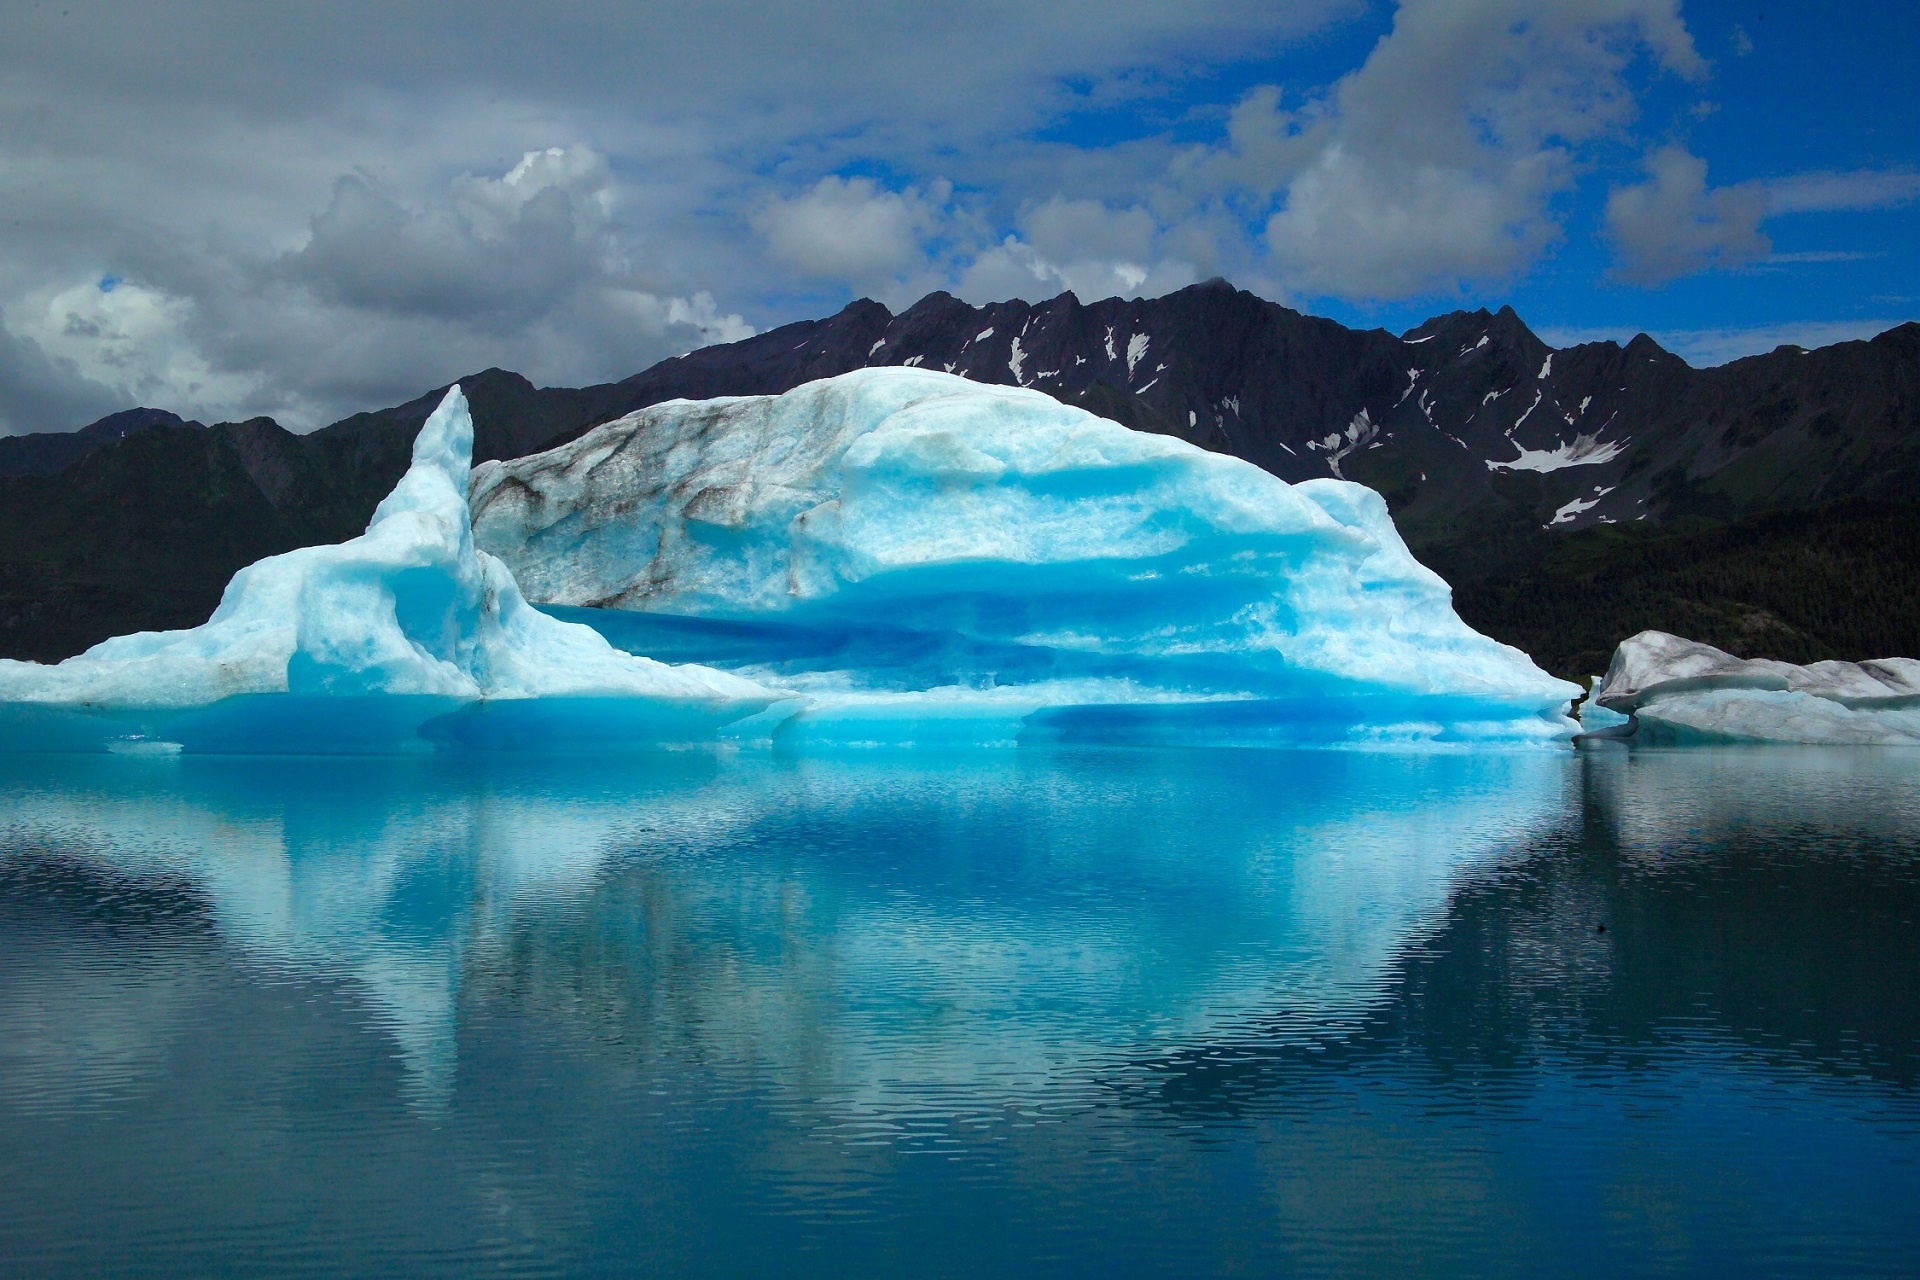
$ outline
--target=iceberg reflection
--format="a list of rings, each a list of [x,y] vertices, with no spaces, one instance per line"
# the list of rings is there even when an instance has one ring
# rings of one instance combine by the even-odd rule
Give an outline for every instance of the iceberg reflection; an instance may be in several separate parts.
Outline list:
[[[463,1020],[503,999],[635,1054],[779,1080],[857,1124],[889,1126],[931,1111],[952,1119],[1013,1107],[1080,1105],[1096,1072],[1150,1050],[1224,1041],[1257,1020],[1268,1039],[1278,1013],[1312,1036],[1338,1034],[1380,1001],[1396,956],[1439,919],[1458,882],[1575,818],[1578,760],[1550,753],[1419,754],[1040,750],[1009,755],[810,757],[692,753],[626,760],[408,759],[12,758],[6,764],[0,858],[73,862],[149,887],[190,885],[223,944],[268,978],[346,983],[400,1048],[416,1102],[438,1106],[456,1087]],[[65,1061],[57,1045],[6,1052],[14,1074]]]

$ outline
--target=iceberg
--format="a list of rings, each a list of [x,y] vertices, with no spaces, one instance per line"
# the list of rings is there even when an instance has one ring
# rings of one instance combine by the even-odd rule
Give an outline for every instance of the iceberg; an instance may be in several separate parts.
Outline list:
[[[762,712],[782,696],[736,675],[694,665],[672,666],[616,649],[590,628],[555,619],[529,606],[505,565],[474,546],[467,506],[473,423],[457,385],[425,423],[415,443],[410,469],[376,511],[365,533],[345,543],[304,548],[257,562],[234,575],[210,621],[194,629],[117,636],[55,666],[0,659],[0,746],[15,749],[191,750],[292,752],[573,745],[711,738],[717,726]]]
[[[1895,658],[1858,662],[1825,661],[1803,666],[1767,659],[1742,660],[1714,647],[1659,631],[1644,631],[1619,644],[1595,699],[1601,708],[1632,717],[1634,738],[1654,742],[1758,742],[1867,745],[1920,745],[1920,660]]]
[[[912,368],[881,368],[818,381],[780,395],[656,404],[543,454],[476,467],[471,497],[476,543],[505,563],[532,600],[637,652],[681,651],[798,697],[728,731],[793,743],[1109,741],[1251,742],[1293,745],[1566,741],[1577,727],[1565,714],[1579,687],[1544,674],[1522,652],[1474,632],[1452,611],[1450,587],[1411,556],[1377,493],[1333,478],[1290,485],[1246,462],[1108,421],[1040,394]]]

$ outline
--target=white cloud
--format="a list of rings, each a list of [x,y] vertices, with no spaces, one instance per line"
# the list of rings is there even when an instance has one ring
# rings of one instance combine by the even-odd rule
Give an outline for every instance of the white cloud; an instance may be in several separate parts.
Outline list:
[[[223,372],[213,368],[195,346],[191,337],[193,302],[132,283],[109,279],[81,283],[52,294],[18,319],[23,335],[94,383],[113,388],[123,408],[136,403],[176,403],[200,406],[243,403],[259,384],[259,374]]]
[[[630,243],[615,218],[607,161],[586,147],[529,151],[500,178],[460,175],[435,199],[405,203],[366,174],[341,178],[300,245],[274,254],[221,241],[150,237],[127,242],[118,255],[127,278],[108,290],[91,280],[43,290],[9,312],[15,329],[80,375],[114,390],[122,407],[143,402],[209,420],[271,413],[293,428],[315,427],[356,409],[396,402],[426,387],[497,363],[544,382],[576,385],[626,376],[665,356],[753,332],[740,315],[719,309],[710,292],[671,293],[634,265]]]
[[[152,297],[168,328],[140,369],[114,367],[171,408],[204,417],[267,411],[305,425],[394,400],[489,362],[569,383],[624,375],[703,340],[746,332],[745,310],[777,321],[835,306],[839,291],[816,282],[873,274],[891,302],[950,281],[975,248],[994,246],[1011,225],[980,226],[979,204],[1013,210],[1027,197],[992,166],[1000,147],[1088,102],[1123,106],[1207,66],[1265,54],[1359,7],[1359,0],[1198,0],[1181,6],[1072,0],[1044,5],[988,0],[957,10],[842,0],[799,6],[742,0],[662,7],[589,0],[527,18],[524,8],[487,2],[429,9],[354,1],[304,10],[185,0],[173,5],[0,7],[0,309],[42,329],[47,301],[113,273]],[[51,355],[17,323],[0,336],[0,418],[65,424],[130,392],[79,373],[109,360],[79,338],[74,358]],[[849,244],[820,234],[821,178],[877,161],[916,178],[873,191]],[[940,155],[976,164],[970,207],[948,210],[932,181]],[[814,202],[770,217],[768,238],[752,225],[775,194]]]
[[[898,307],[937,286],[980,300],[1072,290],[1085,298],[1156,293],[1217,273],[1276,298],[1393,299],[1490,284],[1521,274],[1560,236],[1565,193],[1633,141],[1637,97],[1652,65],[1686,78],[1703,72],[1675,0],[1404,0],[1362,66],[1341,78],[1258,88],[1215,117],[1208,95],[1306,34],[1383,10],[1359,0],[1194,0],[1186,4],[985,0],[961,8],[835,0],[800,6],[741,0],[664,7],[586,0],[541,13],[486,2],[430,9],[353,0],[305,9],[183,0],[173,5],[0,7],[0,310],[0,417],[41,423],[135,394],[200,418],[267,411],[307,426],[496,362],[551,383],[618,377],[700,342],[835,308],[852,288]],[[1914,197],[1913,173],[1805,174],[1765,185],[1768,213],[1886,206]],[[62,327],[108,273],[152,305],[148,337],[119,343]],[[1650,209],[1641,236],[1677,261],[1736,260],[1743,251],[1729,231],[1703,249],[1697,224],[1661,239]],[[1079,146],[1054,129],[1084,108],[1120,125],[1120,141]],[[1703,186],[1693,218],[1741,226]]]
[[[1908,171],[1857,170],[1853,171],[1805,173],[1767,182],[1764,186],[1768,214],[1779,215],[1807,212],[1856,211],[1893,207],[1910,201],[1920,194],[1920,173]]]
[[[764,236],[775,256],[809,276],[839,280],[858,285],[889,277],[925,262],[924,240],[936,232],[944,216],[942,208],[952,189],[940,183],[924,196],[916,187],[900,192],[884,190],[870,178],[827,175],[797,197],[772,200],[752,216],[753,226]]]
[[[1153,215],[1137,206],[1117,210],[1097,201],[1051,199],[1026,211],[1018,221],[1023,235],[1011,235],[974,256],[953,287],[957,295],[975,304],[1017,297],[1046,297],[1070,290],[1085,302],[1111,297],[1156,297],[1192,283],[1199,278],[1194,264],[1159,251],[1161,232]]]
[[[497,242],[511,237],[527,205],[549,189],[567,192],[572,199],[591,206],[591,212],[583,209],[591,231],[612,217],[613,207],[611,169],[605,156],[581,144],[569,148],[556,146],[527,152],[503,178],[497,180],[466,173],[452,181],[452,202],[479,238]]]
[[[1774,265],[1858,260],[1870,254],[1845,251],[1810,251],[1774,254],[1762,226],[1767,218],[1813,212],[1861,211],[1896,206],[1920,196],[1920,175],[1907,171],[1871,170],[1814,172],[1716,187],[1708,186],[1706,162],[1676,144],[1653,150],[1644,160],[1645,182],[1616,188],[1609,196],[1606,212],[1607,229],[1618,253],[1617,272],[1626,279],[1652,285],[1706,270],[1731,268],[1758,262]]]
[[[1767,256],[1772,244],[1759,228],[1768,208],[1768,194],[1760,184],[1751,182],[1716,188],[1708,187],[1706,162],[1671,144],[1653,151],[1644,161],[1647,181],[1614,190],[1606,203],[1606,225],[1619,255],[1618,270],[1623,277],[1644,284],[1655,284],[1713,267],[1735,267]]]
[[[1249,98],[1230,124],[1230,153],[1219,165],[1251,181],[1261,172],[1285,197],[1266,227],[1266,240],[1284,277],[1309,292],[1353,299],[1396,298],[1503,278],[1526,267],[1560,232],[1550,201],[1576,180],[1579,144],[1616,133],[1632,118],[1636,103],[1627,75],[1632,59],[1644,49],[1669,71],[1692,77],[1703,69],[1673,0],[1405,0],[1389,33],[1359,69],[1342,79],[1328,95],[1289,112],[1273,90]]]

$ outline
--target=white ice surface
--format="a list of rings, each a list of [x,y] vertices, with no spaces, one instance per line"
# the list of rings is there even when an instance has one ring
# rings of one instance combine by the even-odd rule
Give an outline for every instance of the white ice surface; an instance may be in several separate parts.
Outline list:
[[[1603,708],[1634,715],[1637,735],[1659,740],[1920,745],[1920,660],[1896,658],[1857,663],[1828,661],[1802,666],[1774,660],[1743,660],[1710,646],[1661,632],[1647,630],[1620,644],[1595,699]]]
[[[869,659],[833,667],[743,666],[758,681],[809,695],[814,703],[781,732],[895,741],[975,718],[991,740],[1028,735],[1063,710],[1124,707],[1134,722],[1180,713],[1187,737],[1211,740],[1225,722],[1260,720],[1255,737],[1308,741],[1564,740],[1575,727],[1562,713],[1579,688],[1541,673],[1522,653],[1471,631],[1452,611],[1448,585],[1410,556],[1377,493],[1331,478],[1291,486],[1250,464],[1164,436],[1139,433],[1027,390],[983,385],[926,370],[866,369],[769,397],[657,404],[544,454],[475,469],[474,534],[540,603],[727,619],[769,619],[859,639]],[[1083,716],[1068,733],[1099,737],[1105,731]]]
[[[589,627],[560,622],[528,606],[506,566],[473,546],[467,501],[473,423],[457,386],[428,419],[415,442],[411,468],[377,509],[365,534],[340,544],[304,548],[256,562],[234,575],[210,621],[193,629],[117,636],[55,666],[0,659],[0,747],[32,748],[36,732],[75,726],[51,712],[70,708],[88,721],[75,730],[85,740],[90,725],[125,743],[177,741],[172,722],[186,723],[189,736],[208,725],[207,708],[222,708],[215,737],[237,733],[256,749],[272,738],[295,750],[303,733],[407,740],[412,728],[475,704],[556,700],[533,719],[559,730],[560,703],[603,721],[642,711],[684,724],[737,719],[760,711],[776,696],[738,676],[700,667],[673,667],[617,650]],[[522,714],[515,731],[532,731],[534,722]]]

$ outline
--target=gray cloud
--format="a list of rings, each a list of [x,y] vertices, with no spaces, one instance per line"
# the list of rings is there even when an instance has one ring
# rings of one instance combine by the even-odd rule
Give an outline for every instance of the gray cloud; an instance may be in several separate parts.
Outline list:
[[[0,435],[76,428],[127,406],[122,392],[81,374],[70,361],[51,358],[36,343],[0,329]]]
[[[1305,291],[1354,298],[1397,298],[1515,274],[1560,233],[1549,202],[1575,180],[1578,145],[1620,130],[1635,111],[1626,72],[1635,52],[1645,49],[1673,73],[1696,76],[1703,68],[1672,0],[1405,0],[1389,35],[1326,98],[1284,111],[1276,95],[1246,103],[1231,125],[1235,154],[1251,180],[1263,172],[1286,187],[1282,205],[1266,225],[1266,238],[1284,275]]]
[[[556,384],[621,377],[676,351],[835,306],[850,289],[899,305],[941,286],[978,302],[1018,294],[1156,294],[1217,272],[1276,298],[1390,299],[1448,292],[1521,274],[1561,233],[1559,205],[1602,147],[1629,144],[1646,67],[1687,78],[1703,72],[1674,0],[1405,0],[1363,65],[1332,84],[1261,88],[1172,129],[1153,114],[1213,91],[1193,86],[1372,9],[1364,0],[982,0],[962,8],[841,0],[800,5],[734,0],[687,6],[577,0],[531,12],[520,6],[138,0],[109,7],[0,7],[0,357],[0,415],[40,423],[142,400],[205,419],[263,412],[308,427],[497,362]],[[1615,244],[1652,275],[1741,258],[1746,199],[1688,187],[1678,170],[1621,193]],[[1765,186],[1768,214],[1910,199],[1910,173],[1804,175]],[[1046,130],[1087,107],[1139,117],[1130,137],[1074,146]]]
[[[868,184],[841,171],[873,156],[923,171],[930,157],[983,154],[1081,104],[1135,101],[1204,66],[1262,54],[1361,6],[1358,0],[1200,0],[1180,7],[1140,0],[1066,0],[1041,6],[997,0],[946,10],[855,0],[799,6],[740,0],[668,6],[589,0],[529,12],[506,4],[424,8],[348,0],[334,6],[192,0],[96,7],[9,6],[0,11],[0,224],[0,308],[12,346],[74,373],[77,405],[132,395],[205,418],[268,410],[304,427],[496,361],[552,382],[617,377],[699,342],[746,332],[743,309],[765,322],[816,309],[821,280],[871,287],[893,298],[958,279],[971,255],[1001,240],[980,209],[1017,192],[950,200],[937,171],[914,183]],[[833,218],[849,216],[861,242],[832,242]],[[126,281],[110,299],[88,291],[103,275]],[[43,417],[22,392],[5,412]]]
[[[544,381],[578,383],[618,377],[689,347],[752,332],[738,315],[723,314],[705,291],[674,295],[626,251],[606,159],[586,148],[551,148],[529,153],[499,178],[459,174],[434,198],[406,204],[369,175],[341,177],[299,246],[277,252],[218,231],[185,238],[144,231],[122,237],[112,256],[113,270],[126,278],[109,291],[92,285],[40,289],[9,311],[14,330],[123,397],[194,410],[204,417],[270,413],[296,426],[317,425],[353,408],[379,404],[492,363],[510,365]]]
[[[1625,279],[1644,284],[1656,284],[1708,268],[1739,266],[1767,256],[1772,244],[1759,228],[1768,204],[1765,190],[1756,182],[1709,188],[1706,162],[1673,144],[1652,152],[1645,158],[1646,181],[1612,191],[1606,206],[1606,225],[1619,255],[1618,271]]]
[[[950,183],[938,182],[928,194],[912,187],[897,192],[883,189],[871,178],[828,175],[800,194],[788,199],[774,198],[751,217],[752,226],[765,237],[774,256],[809,276],[843,281],[857,287],[886,280],[926,261],[928,240],[939,233],[950,213],[943,207],[952,193]]]
[[[1651,152],[1642,163],[1647,176],[1642,183],[1618,187],[1608,196],[1606,226],[1617,253],[1616,274],[1635,283],[1654,285],[1707,270],[1735,268],[1758,262],[1777,265],[1857,260],[1868,255],[1856,252],[1815,250],[1775,255],[1762,226],[1768,218],[1802,213],[1856,211],[1892,207],[1920,197],[1920,174],[1904,171],[1870,170],[1813,172],[1717,187],[1708,186],[1706,162],[1679,145],[1668,145]]]

